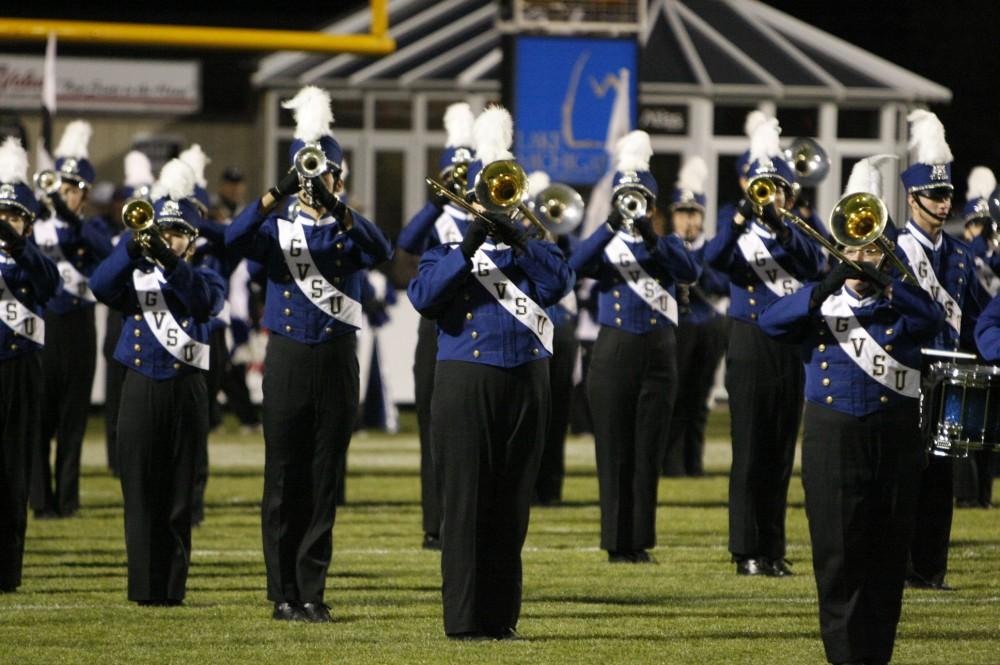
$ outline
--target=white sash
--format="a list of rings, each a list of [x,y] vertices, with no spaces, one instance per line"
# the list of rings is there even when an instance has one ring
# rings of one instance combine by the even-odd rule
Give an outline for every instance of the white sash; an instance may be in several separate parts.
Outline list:
[[[871,378],[889,389],[910,398],[918,398],[920,394],[920,372],[899,362],[886,352],[855,317],[850,302],[850,296],[842,292],[837,295],[829,298],[822,304],[821,311],[825,318],[827,326],[837,340],[842,351],[862,369]]]
[[[175,358],[188,365],[204,370],[208,370],[210,356],[208,344],[192,339],[178,322],[168,307],[160,286],[165,280],[158,267],[148,274],[139,269],[133,271],[133,282],[145,322],[163,348]]]
[[[975,263],[977,278],[980,284],[987,292],[992,297],[996,296],[1000,289],[1000,280],[990,267],[986,260],[979,257],[975,257]]]
[[[0,272],[0,320],[13,331],[29,339],[39,345],[44,345],[45,333],[44,319],[36,314],[16,298]]]
[[[480,246],[472,258],[472,273],[480,283],[497,302],[535,335],[550,354],[553,350],[553,326],[550,319],[542,308],[523,292],[500,270]]]
[[[312,258],[304,231],[303,224],[297,221],[292,222],[279,218],[277,222],[280,243],[287,266],[300,291],[319,309],[325,314],[356,328],[360,328],[362,324],[362,304],[340,291],[322,275]]]
[[[442,244],[461,242],[463,239],[463,235],[458,226],[457,219],[464,219],[464,215],[454,209],[451,205],[447,205],[442,213],[435,222],[435,229],[439,239]],[[462,215],[460,218],[454,215]]]
[[[737,243],[744,258],[760,279],[774,294],[780,297],[794,293],[802,287],[802,283],[785,270],[774,258],[761,238],[752,228],[750,231],[742,234]]]
[[[659,283],[645,271],[636,258],[631,248],[621,234],[617,234],[605,247],[605,255],[621,276],[630,289],[654,310],[664,316],[676,325],[678,321],[678,306],[674,297]]]
[[[898,236],[897,244],[904,253],[913,272],[917,278],[920,286],[932,296],[945,310],[947,322],[957,333],[961,333],[962,310],[955,300],[941,284],[918,240],[910,233],[902,233]]]
[[[64,255],[58,240],[57,228],[68,225],[55,219],[50,219],[36,223],[33,226],[33,235],[36,243],[44,254],[56,264],[62,280],[62,288],[74,296],[90,302],[96,302],[96,298],[89,287],[89,279],[77,269]]]

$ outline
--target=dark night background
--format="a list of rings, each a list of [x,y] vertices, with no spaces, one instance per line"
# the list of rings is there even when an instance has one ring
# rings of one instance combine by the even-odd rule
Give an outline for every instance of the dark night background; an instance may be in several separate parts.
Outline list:
[[[955,179],[963,195],[965,175],[972,166],[982,163],[1000,171],[1000,100],[996,87],[1000,77],[1000,2],[993,0],[962,0],[954,3],[937,0],[764,0],[772,6],[951,89],[954,97],[950,105],[931,107],[943,120],[956,160]],[[85,4],[60,2],[7,5],[0,13],[7,16],[239,26],[263,26],[293,29],[316,28],[367,4],[367,0],[341,0],[323,4],[313,3],[285,5],[290,11],[270,3],[260,6],[249,3],[217,2],[208,7],[203,4],[174,3],[149,6],[93,2]],[[62,42],[58,51],[65,55],[90,55],[97,53],[136,57],[200,58],[203,63],[203,96],[206,116],[254,118],[256,97],[248,82],[261,53],[87,46]],[[5,52],[43,52],[41,42],[7,43],[2,46]]]

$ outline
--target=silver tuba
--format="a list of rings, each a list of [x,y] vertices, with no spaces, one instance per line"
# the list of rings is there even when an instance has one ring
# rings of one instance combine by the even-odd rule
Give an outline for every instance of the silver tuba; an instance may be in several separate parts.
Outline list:
[[[826,151],[816,140],[806,137],[800,137],[793,140],[789,147],[783,151],[783,157],[795,173],[796,177],[796,182],[802,186],[808,187],[818,185],[828,175],[830,168],[830,159]]]

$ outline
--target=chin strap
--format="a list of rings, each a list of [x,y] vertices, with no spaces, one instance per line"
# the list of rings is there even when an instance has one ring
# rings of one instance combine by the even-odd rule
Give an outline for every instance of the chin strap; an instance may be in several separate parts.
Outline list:
[[[949,217],[948,215],[939,215],[935,213],[930,210],[923,204],[919,195],[915,194],[914,193],[913,198],[919,208],[925,213],[935,219],[941,222],[947,221]]]

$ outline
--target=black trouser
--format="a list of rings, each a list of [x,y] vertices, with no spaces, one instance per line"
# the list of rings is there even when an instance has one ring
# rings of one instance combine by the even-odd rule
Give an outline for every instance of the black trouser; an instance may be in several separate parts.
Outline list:
[[[124,504],[126,547],[128,562],[128,599],[134,601],[179,601],[184,598],[191,551],[191,504],[197,442],[208,433],[207,393],[204,375],[200,371],[174,379],[158,381],[128,369],[123,384],[118,426],[120,470]]]
[[[913,529],[914,511],[924,453],[918,430],[918,408],[915,402],[859,418],[810,403],[805,406],[802,475],[819,601],[820,626],[827,658],[832,663],[860,662],[885,663],[890,661],[902,602],[907,546]]]
[[[992,499],[992,489],[996,454],[990,450],[972,452],[969,457],[962,459],[956,459],[953,464],[954,468],[954,490],[955,498],[960,505],[969,506],[990,507]]]
[[[594,428],[601,511],[601,548],[610,552],[630,553],[654,547],[656,542],[656,510],[659,473],[677,382],[675,330],[671,325],[641,336],[602,325],[594,347],[588,379],[588,392]]]
[[[268,342],[263,385],[264,404],[263,421],[265,444],[264,491],[262,505],[262,530],[269,599],[276,602],[323,602],[326,576],[332,555],[332,531],[336,510],[336,488],[345,471],[343,466],[359,401],[359,365],[355,354],[356,336],[350,333],[316,345],[308,345],[272,332]]]
[[[726,318],[721,316],[704,323],[696,325],[681,323],[677,329],[678,392],[674,403],[667,446],[663,462],[663,473],[670,476],[698,476],[704,473],[703,461],[706,425],[709,411],[708,400],[712,390],[718,365],[725,352],[728,338],[728,324]]]
[[[562,487],[565,474],[565,443],[573,395],[573,374],[578,348],[575,332],[575,321],[555,328],[553,336],[553,354],[549,361],[551,404],[551,416],[542,454],[538,475],[535,486],[535,498],[542,503],[549,503],[559,501],[562,495]]]
[[[434,462],[442,468],[443,518],[441,535],[444,619],[445,632],[450,635],[472,632],[494,634],[516,627],[520,611],[522,588],[521,552],[528,527],[530,503],[548,421],[550,403],[547,359],[509,369],[459,361],[440,361],[437,366],[432,407]]]
[[[41,353],[43,377],[43,396],[41,402],[41,425],[33,459],[30,495],[31,506],[35,511],[71,515],[79,509],[79,490],[80,460],[96,363],[96,336],[94,307],[89,306],[64,314],[47,313],[45,317],[46,343]],[[56,442],[55,472],[49,463],[51,441],[54,435]]]
[[[915,511],[917,518],[911,542],[907,574],[931,583],[943,583],[947,572],[949,544],[954,505],[953,492],[953,459],[931,455],[921,475],[919,490]]]
[[[209,399],[209,421],[210,429],[216,429],[222,422],[223,416],[222,407],[218,400],[218,396],[224,385],[226,371],[229,364],[229,352],[226,342],[226,327],[213,322],[213,327],[209,335],[208,343],[210,348],[210,364],[206,377]]]
[[[107,466],[114,475],[118,475],[118,464],[117,426],[122,384],[127,368],[114,359],[114,352],[120,337],[123,321],[123,315],[117,310],[109,309],[106,318],[105,336],[102,347],[102,351],[105,362],[105,390],[104,417],[106,433],[106,444]]]
[[[729,550],[736,557],[783,558],[786,550],[785,521],[788,488],[792,471],[796,439],[804,396],[804,374],[801,360],[794,346],[780,344],[764,335],[757,326],[734,319],[731,323],[725,380],[731,413],[731,431],[733,458],[729,486]]]
[[[423,529],[426,534],[439,535],[442,517],[441,504],[441,480],[437,477],[432,451],[431,426],[431,406],[434,386],[437,349],[437,331],[436,324],[433,320],[421,317],[419,324],[413,370],[415,383],[415,399],[416,413],[419,431],[420,455],[421,499]]]
[[[37,352],[0,362],[0,591],[13,591],[21,584],[27,517],[29,468],[38,430],[42,389],[40,356]]]
[[[587,390],[587,379],[595,340],[579,340],[579,344],[581,364],[581,382],[574,386],[570,422],[570,428],[572,433],[577,435],[591,433],[593,430],[593,426]]]
[[[235,364],[230,357],[228,361],[224,379],[223,389],[227,398],[227,405],[237,417],[241,425],[252,427],[261,423],[257,408],[252,402],[246,380],[247,365],[243,364]]]

